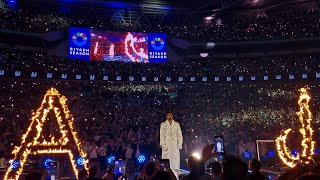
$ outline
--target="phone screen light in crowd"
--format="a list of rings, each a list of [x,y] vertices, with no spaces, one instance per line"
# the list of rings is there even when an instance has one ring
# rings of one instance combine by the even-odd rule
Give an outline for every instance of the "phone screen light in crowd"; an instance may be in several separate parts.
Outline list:
[[[141,154],[140,154],[137,159],[140,164],[145,162],[146,160],[146,156]]]
[[[114,155],[109,155],[111,156],[107,157],[107,164],[112,164],[115,160],[116,159]]]
[[[43,166],[45,167],[49,167],[51,161],[52,163],[53,159],[51,158],[45,158],[43,161]]]
[[[251,157],[251,153],[249,151],[245,151],[243,154],[246,159],[250,159]]]
[[[83,166],[84,164],[84,159],[82,157],[78,157],[80,158],[77,158],[76,163],[78,166]]]
[[[201,157],[200,153],[196,152],[195,152],[191,155],[194,157],[198,159],[198,161]]]
[[[14,160],[11,164],[11,168],[13,169],[17,169],[19,166],[19,160]]]

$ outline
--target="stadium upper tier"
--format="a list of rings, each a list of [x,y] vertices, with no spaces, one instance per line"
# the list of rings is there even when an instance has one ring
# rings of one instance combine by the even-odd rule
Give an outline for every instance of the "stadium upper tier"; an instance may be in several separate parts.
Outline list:
[[[118,31],[151,32],[161,32],[193,42],[228,41],[268,40],[289,39],[308,38],[313,37],[319,37],[320,33],[318,30],[320,22],[320,15],[315,12],[278,15],[269,14],[268,17],[256,18],[254,17],[246,19],[246,21],[237,19],[233,20],[224,21],[224,19],[214,19],[210,24],[203,24],[201,21],[194,24],[188,24],[176,23],[165,21],[157,24],[138,21],[136,22],[130,21],[126,21],[124,16],[120,14],[119,19],[107,19],[99,18],[99,15],[93,15],[89,17],[85,17],[68,15],[62,15],[57,12],[51,13],[44,13],[28,10],[0,10],[0,29],[5,30],[23,31],[30,32],[48,32],[62,29],[66,29],[71,26],[82,27],[90,27],[96,29],[104,29]],[[125,20],[120,20],[122,16]]]

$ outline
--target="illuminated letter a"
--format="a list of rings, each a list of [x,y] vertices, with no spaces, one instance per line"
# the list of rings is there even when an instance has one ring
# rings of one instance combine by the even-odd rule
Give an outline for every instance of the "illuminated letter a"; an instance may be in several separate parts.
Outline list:
[[[5,180],[10,179],[14,179],[18,180],[20,175],[23,171],[24,166],[29,155],[48,154],[68,154],[72,168],[76,177],[78,177],[78,171],[76,163],[75,157],[82,157],[83,159],[85,169],[88,170],[87,164],[87,160],[85,160],[86,154],[82,149],[74,123],[74,117],[70,112],[68,108],[66,102],[68,100],[55,89],[51,87],[46,93],[42,101],[41,105],[36,112],[33,112],[30,124],[25,134],[22,135],[22,141],[20,146],[16,146],[12,153],[14,155],[14,159],[10,160],[11,165],[8,169],[4,177]],[[50,123],[48,116],[49,112],[54,112],[58,125],[60,133],[59,138],[56,137],[52,134],[49,135],[49,139],[44,137],[43,133],[44,133],[43,125],[46,123]],[[14,169],[13,164],[17,165],[17,169]],[[74,149],[69,147],[77,147]]]

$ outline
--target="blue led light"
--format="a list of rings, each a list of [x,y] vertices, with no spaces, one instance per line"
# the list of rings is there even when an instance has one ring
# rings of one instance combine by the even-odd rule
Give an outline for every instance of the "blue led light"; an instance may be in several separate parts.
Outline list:
[[[107,157],[107,164],[112,164],[115,160],[115,156],[113,155],[109,155],[111,156]]]
[[[11,168],[13,169],[17,169],[19,166],[19,160],[14,160],[11,164]]]
[[[146,156],[144,155],[139,155],[137,159],[139,163],[144,163],[146,160]]]
[[[298,154],[299,153],[295,150],[292,150],[291,152],[293,156],[297,156]]]
[[[275,152],[271,150],[270,149],[267,153],[267,156],[270,157],[275,157]]]
[[[250,159],[251,157],[251,153],[249,151],[245,151],[243,154],[246,159]]]
[[[125,9],[131,7],[129,6],[132,6],[127,3],[122,2],[118,2],[112,1],[114,2],[110,1],[112,2],[108,2],[104,4],[108,7],[110,7],[120,9]]]
[[[6,2],[10,5],[16,5],[17,4],[16,0],[7,0]]]
[[[80,157],[78,159],[77,157],[76,164],[79,166],[83,166],[84,164],[84,160],[85,162],[84,158]]]
[[[48,167],[50,162],[54,161],[53,160],[52,158],[47,158],[43,160],[43,165],[44,167]]]

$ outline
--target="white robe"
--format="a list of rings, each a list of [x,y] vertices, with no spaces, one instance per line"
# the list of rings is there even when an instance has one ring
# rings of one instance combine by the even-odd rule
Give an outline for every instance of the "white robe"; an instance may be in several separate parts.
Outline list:
[[[160,131],[160,144],[162,148],[162,159],[169,159],[170,161],[170,168],[178,173],[180,169],[180,154],[179,150],[182,149],[183,138],[182,135],[181,129],[179,123],[173,120],[171,126],[168,120],[162,123],[161,122]]]

